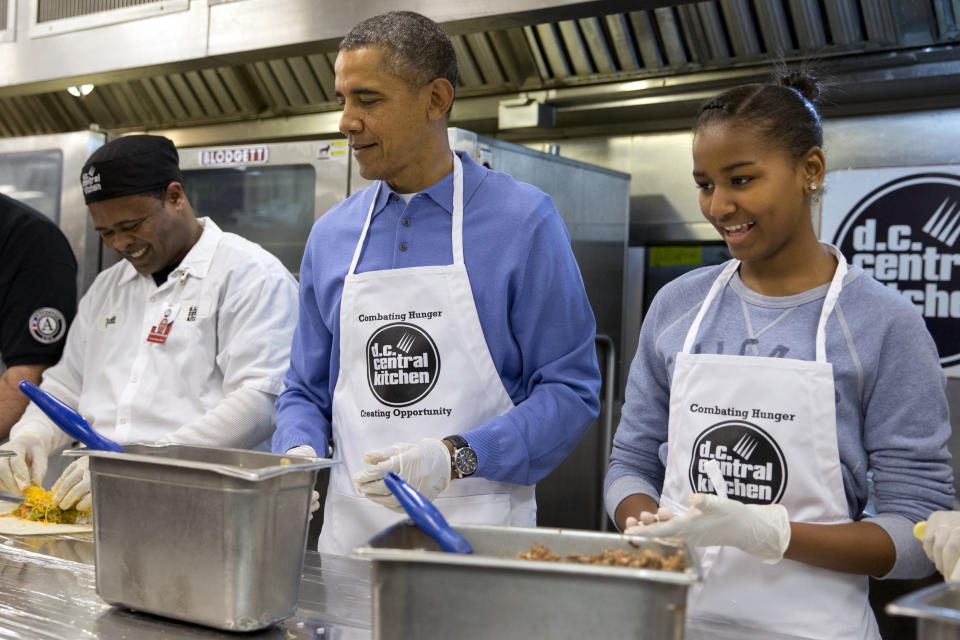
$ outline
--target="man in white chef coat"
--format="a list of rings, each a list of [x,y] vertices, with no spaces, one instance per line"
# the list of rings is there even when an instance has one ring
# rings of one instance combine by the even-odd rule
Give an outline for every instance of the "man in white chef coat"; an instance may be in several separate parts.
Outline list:
[[[171,141],[160,136],[139,135],[115,139],[97,150],[84,165],[80,179],[93,222],[105,244],[125,259],[101,273],[81,300],[61,361],[45,372],[41,388],[76,408],[99,433],[121,443],[146,441],[247,448],[269,439],[274,427],[274,400],[281,391],[296,317],[297,283],[277,259],[256,244],[220,230],[210,218],[197,218],[184,192],[177,151]],[[30,485],[42,482],[49,455],[70,444],[70,439],[32,404],[12,429],[10,441],[2,447],[16,452],[16,457],[0,458],[0,490],[21,494]],[[88,459],[84,457],[71,464],[56,483],[54,499],[61,508],[90,508]]]

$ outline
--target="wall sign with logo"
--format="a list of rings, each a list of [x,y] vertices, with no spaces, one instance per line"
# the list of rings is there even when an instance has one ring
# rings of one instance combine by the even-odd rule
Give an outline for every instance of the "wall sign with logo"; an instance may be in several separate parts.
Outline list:
[[[949,376],[960,377],[960,165],[840,170],[828,172],[822,206],[821,238],[837,246],[850,263],[858,266],[883,284],[896,290],[913,302],[923,315],[939,352],[941,362]]]

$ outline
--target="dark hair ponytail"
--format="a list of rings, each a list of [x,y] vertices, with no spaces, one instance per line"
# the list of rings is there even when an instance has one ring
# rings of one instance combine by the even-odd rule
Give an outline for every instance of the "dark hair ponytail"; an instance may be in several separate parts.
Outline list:
[[[818,109],[823,91],[823,86],[813,71],[807,69],[796,71],[785,71],[777,74],[775,78],[776,84],[795,90],[813,106]]]
[[[821,121],[818,107],[822,93],[822,86],[814,72],[808,69],[777,73],[772,82],[765,84],[747,84],[730,89],[709,100],[703,104],[694,128],[694,135],[706,125],[723,122],[754,128],[766,143],[784,148],[795,159],[800,159],[811,147],[822,147],[823,142]]]

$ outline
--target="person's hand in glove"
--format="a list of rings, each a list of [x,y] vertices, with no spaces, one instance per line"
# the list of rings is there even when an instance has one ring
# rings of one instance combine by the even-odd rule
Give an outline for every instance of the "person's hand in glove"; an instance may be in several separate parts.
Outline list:
[[[301,445],[287,450],[286,455],[307,457],[316,458],[317,456],[315,451],[312,446],[306,445]]]
[[[11,440],[4,444],[0,448],[14,452],[17,455],[0,457],[0,491],[4,491],[19,495],[23,495],[26,489],[32,485],[40,486],[46,473],[48,462],[48,455],[44,439],[39,435],[31,433],[22,433],[14,436]]]
[[[354,479],[360,491],[370,500],[399,513],[404,513],[403,508],[387,487],[383,479],[387,472],[392,471],[396,473],[427,499],[432,500],[449,487],[451,475],[451,457],[446,445],[440,439],[426,438],[417,444],[397,443],[383,449],[366,452],[363,457],[365,462],[372,465],[356,473]]]
[[[54,504],[64,510],[69,509],[86,510],[92,508],[91,487],[89,464],[89,456],[82,456],[77,459],[66,468],[52,488]]]
[[[301,445],[287,450],[286,455],[316,458],[316,452],[310,445]],[[312,491],[310,509],[308,520],[312,520],[313,515],[319,508],[319,493],[316,491]]]
[[[675,516],[663,508],[656,514],[642,513],[639,523],[635,518],[628,518],[625,534],[664,537],[676,537],[685,539],[695,546],[732,546],[752,555],[769,564],[773,564],[781,560],[790,540],[791,528],[786,508],[781,505],[750,505],[716,495],[699,493],[689,496],[691,507],[686,514]]]
[[[924,551],[947,581],[960,581],[960,512],[954,511],[938,511],[931,514],[927,521],[923,544]]]

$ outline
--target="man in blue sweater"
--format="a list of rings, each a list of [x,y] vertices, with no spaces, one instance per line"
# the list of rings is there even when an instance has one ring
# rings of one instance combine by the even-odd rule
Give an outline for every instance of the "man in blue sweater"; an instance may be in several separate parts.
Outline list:
[[[412,12],[391,12],[359,23],[342,42],[335,67],[337,96],[344,108],[340,124],[364,177],[378,183],[349,197],[318,220],[310,234],[301,270],[300,311],[284,393],[278,399],[273,451],[326,456],[329,444],[343,464],[332,470],[319,549],[342,554],[402,518],[402,510],[381,479],[389,471],[396,472],[437,505],[449,521],[497,524],[535,525],[534,486],[570,453],[598,412],[600,379],[594,348],[595,323],[563,223],[549,197],[533,187],[477,165],[468,155],[450,152],[446,125],[457,75],[454,49],[439,25]]]

